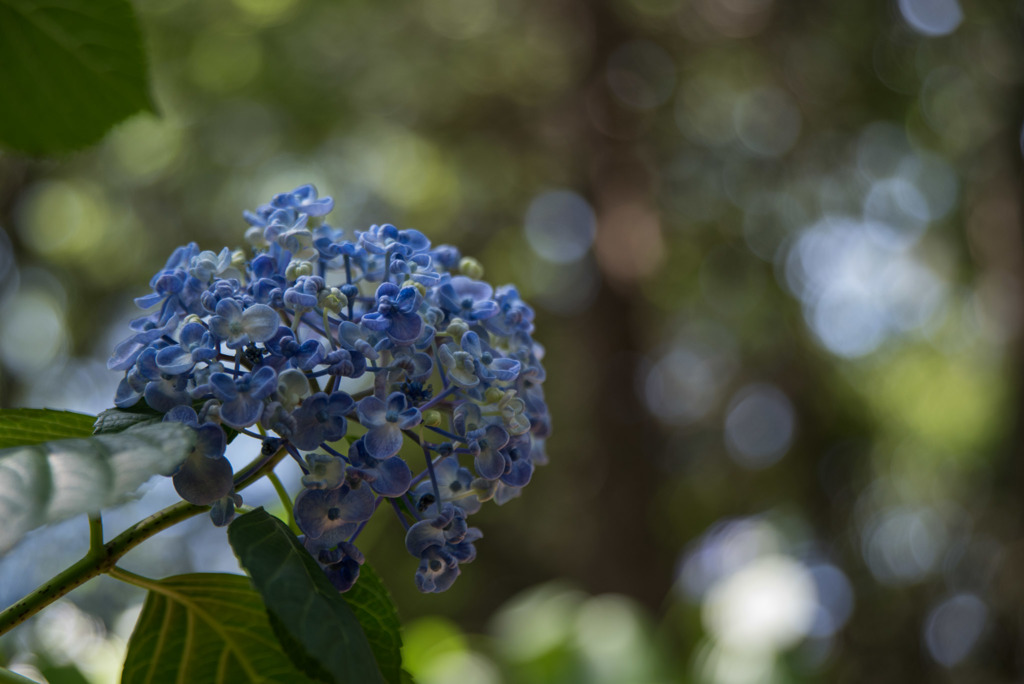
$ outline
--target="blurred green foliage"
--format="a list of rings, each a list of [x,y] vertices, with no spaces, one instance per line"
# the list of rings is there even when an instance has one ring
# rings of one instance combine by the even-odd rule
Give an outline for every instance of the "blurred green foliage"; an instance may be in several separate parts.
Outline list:
[[[479,556],[449,593],[418,596],[396,521],[384,518],[367,527],[364,549],[407,619],[406,658],[419,681],[525,682],[1011,681],[1020,677],[1023,539],[1020,339],[1024,264],[1020,227],[1022,8],[1020,2],[700,0],[329,2],[286,0],[138,3],[159,114],[122,123],[99,147],[55,163],[0,156],[0,406],[49,406],[95,412],[108,406],[116,380],[101,367],[136,296],[175,245],[194,239],[209,250],[241,242],[240,210],[307,181],[338,202],[331,219],[349,229],[384,222],[415,227],[480,259],[491,282],[515,282],[538,311],[537,338],[546,344],[552,416],[551,465],[539,471],[522,499],[479,513]],[[85,594],[80,602],[113,624],[118,612]],[[569,192],[584,202],[582,213],[550,191]]]

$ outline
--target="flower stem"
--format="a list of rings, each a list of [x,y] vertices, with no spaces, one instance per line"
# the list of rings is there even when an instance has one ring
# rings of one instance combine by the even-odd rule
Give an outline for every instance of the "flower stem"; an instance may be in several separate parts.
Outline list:
[[[98,514],[89,517],[91,548],[83,558],[66,569],[16,603],[0,613],[0,636],[34,615],[64,595],[98,575],[111,572],[117,562],[130,550],[161,531],[205,511],[209,510],[209,506],[199,506],[182,501],[157,512],[133,525],[106,544],[102,544],[102,523]],[[235,479],[235,490],[240,491],[270,472],[287,452],[283,448],[269,457],[261,455],[240,472]]]
[[[283,504],[287,517],[287,522],[289,527],[296,536],[302,534],[297,525],[294,517],[293,504],[289,495],[279,477],[272,471],[267,474],[267,477],[274,487],[282,504]]]
[[[103,524],[100,512],[89,513],[88,519],[89,523],[90,542],[89,553],[90,556],[102,556],[104,543],[103,540]]]

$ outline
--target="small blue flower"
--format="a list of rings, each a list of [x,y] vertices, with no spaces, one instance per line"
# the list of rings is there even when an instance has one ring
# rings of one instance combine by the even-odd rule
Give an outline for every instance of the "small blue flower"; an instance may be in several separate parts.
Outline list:
[[[169,346],[162,349],[157,353],[155,361],[158,368],[164,373],[174,375],[189,373],[197,362],[213,360],[217,355],[216,345],[211,335],[201,323],[187,323],[179,333],[179,344]]]
[[[533,331],[534,310],[522,301],[516,288],[510,285],[497,288],[494,298],[498,306],[498,313],[484,322],[484,326],[491,332],[501,337],[510,337],[518,331],[529,333]]]
[[[384,254],[389,250],[406,258],[418,254],[426,252],[430,246],[429,240],[422,232],[412,229],[400,230],[390,224],[371,226],[367,231],[358,233],[359,244],[363,246],[368,252],[380,255]]]
[[[502,427],[495,425],[489,425],[484,428],[470,432],[471,436],[468,448],[474,453],[474,463],[477,473],[483,478],[492,480],[502,476],[506,469],[506,459],[501,451],[509,441],[509,435]]]
[[[464,511],[468,515],[478,512],[482,506],[472,487],[473,477],[468,469],[460,466],[457,458],[449,456],[434,464],[434,470],[442,503],[450,503]],[[439,510],[432,484],[429,480],[424,480],[412,491],[412,499],[418,511],[423,514],[436,516]]]
[[[179,467],[172,478],[175,489],[183,499],[197,505],[209,505],[227,496],[233,487],[233,473],[231,464],[224,456],[226,445],[226,437],[221,427],[211,423],[199,424],[197,415],[191,407],[179,406],[172,409],[165,415],[163,420],[182,423],[195,429],[197,434],[196,442],[186,459]]]
[[[364,556],[355,545],[345,541],[339,542],[335,548],[329,548],[322,545],[320,540],[306,538],[305,546],[316,559],[335,588],[340,592],[348,591],[354,584],[358,578],[361,566],[364,562]]]
[[[319,447],[322,443],[336,441],[345,436],[347,428],[346,415],[351,412],[355,405],[351,397],[343,392],[332,393],[330,397],[321,391],[304,400],[299,408],[294,411],[296,425],[295,430],[290,439],[295,446],[304,451],[310,451]]]
[[[108,370],[127,370],[134,365],[138,357],[150,344],[177,329],[180,319],[175,315],[162,324],[150,320],[140,319],[138,332],[117,345],[107,363]]]
[[[477,374],[482,380],[490,382],[494,381],[509,382],[515,380],[520,371],[521,365],[517,360],[503,357],[497,352],[482,342],[476,332],[470,331],[463,335],[461,345],[463,350],[471,355],[476,363]]]
[[[241,506],[243,502],[242,497],[233,491],[222,498],[218,500],[211,505],[210,516],[214,525],[220,527],[227,526],[234,518],[236,507]]]
[[[275,195],[271,201],[271,206],[282,209],[291,208],[313,217],[322,217],[331,211],[335,204],[331,197],[318,198],[317,190],[313,185],[308,184],[299,187],[290,192]]]
[[[389,368],[388,381],[394,383],[405,381],[416,382],[424,382],[430,377],[433,371],[433,363],[430,356],[421,352],[416,352],[407,347],[399,347],[392,350],[393,360]]]
[[[324,279],[318,276],[300,276],[292,287],[288,288],[284,291],[284,304],[295,309],[301,308],[308,309],[312,309],[316,307],[318,302],[318,294],[324,287]]]
[[[349,321],[343,321],[338,328],[339,342],[344,349],[358,352],[365,357],[372,360],[377,360],[379,356],[376,346],[380,341],[381,335]]]
[[[204,251],[193,257],[190,261],[188,273],[204,284],[208,284],[216,278],[242,280],[242,274],[233,264],[231,251],[226,246],[217,254],[211,251]]]
[[[428,252],[435,267],[451,272],[456,270],[462,257],[460,250],[456,247],[451,245],[438,245]]]
[[[317,539],[329,534],[336,544],[339,537],[348,537],[354,532],[360,523],[369,519],[374,510],[374,497],[369,488],[360,484],[354,488],[346,483],[334,489],[304,489],[296,498],[294,506],[295,519],[300,529],[310,538]]]
[[[223,402],[220,411],[221,418],[229,425],[238,429],[252,425],[260,419],[264,406],[262,401],[276,390],[276,374],[273,368],[265,366],[252,373],[247,373],[237,378],[225,373],[213,373],[210,378],[210,383],[214,396]]]
[[[484,282],[476,281],[464,276],[455,276],[447,283],[440,286],[437,291],[438,306],[445,311],[466,321],[472,322],[485,320],[497,314],[498,306],[491,298],[493,291],[490,285]]]
[[[453,583],[460,573],[459,562],[467,563],[475,559],[476,551],[473,543],[483,536],[477,528],[468,528],[465,521],[465,512],[451,505],[445,505],[440,515],[433,519],[420,521],[410,527],[406,536],[406,549],[421,561],[415,577],[418,588],[425,593],[446,591]]]
[[[404,278],[428,286],[433,286],[440,282],[442,276],[433,269],[430,257],[426,254],[416,254],[407,258],[397,254],[392,258],[391,272]]]
[[[419,409],[408,406],[408,398],[402,392],[393,392],[388,398],[386,403],[374,396],[365,397],[356,405],[360,423],[368,430],[364,438],[364,445],[368,454],[379,461],[395,456],[401,448],[403,439],[402,430],[414,427],[420,423],[421,417]]]
[[[341,458],[317,452],[307,455],[306,460],[309,472],[301,478],[303,486],[312,489],[334,489],[340,486],[344,482],[345,472],[344,462]]]
[[[329,374],[343,377],[358,378],[364,374],[366,367],[366,361],[364,355],[359,352],[341,349],[331,351],[325,356],[323,361]]]
[[[272,356],[268,358],[268,363],[274,366],[279,370],[289,366],[308,371],[313,369],[324,360],[323,346],[317,339],[309,339],[301,343],[296,340],[295,334],[291,329],[284,326],[280,326],[274,336],[266,341],[265,345]]]
[[[234,299],[223,299],[216,304],[216,315],[209,320],[210,330],[217,339],[225,341],[230,348],[235,349],[242,347],[251,342],[265,342],[275,334],[281,322],[279,315],[269,306],[262,304],[255,304],[243,310],[242,305]]]
[[[377,306],[376,311],[363,315],[361,323],[368,329],[386,332],[390,339],[399,344],[407,344],[418,340],[423,328],[423,321],[415,312],[417,307],[419,295],[415,288],[411,287],[400,288],[392,283],[384,283],[378,287],[376,294]]]
[[[403,459],[397,456],[384,459],[378,459],[371,456],[364,446],[363,438],[354,442],[349,448],[348,457],[353,467],[374,491],[379,495],[386,497],[398,497],[403,495],[408,491],[412,478],[412,474],[409,467]]]
[[[187,390],[188,375],[184,374],[173,375],[162,372],[158,366],[156,360],[158,353],[154,347],[149,347],[140,354],[136,364],[139,375],[148,381],[143,392],[147,404],[152,408],[163,413],[167,412],[176,406],[189,404],[191,399]]]
[[[531,438],[527,433],[510,439],[500,451],[505,463],[505,469],[500,478],[504,484],[514,487],[522,487],[528,484],[535,468],[532,461]]]
[[[462,388],[472,388],[480,385],[480,379],[477,374],[477,368],[476,361],[470,353],[457,348],[452,344],[443,344],[438,349],[438,355],[440,363],[450,381]]]

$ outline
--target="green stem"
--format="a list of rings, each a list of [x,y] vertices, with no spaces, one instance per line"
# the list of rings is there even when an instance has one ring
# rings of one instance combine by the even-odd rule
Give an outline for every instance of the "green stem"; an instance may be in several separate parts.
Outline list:
[[[199,506],[182,501],[157,512],[133,525],[106,544],[102,544],[102,524],[98,514],[94,517],[90,516],[90,535],[91,547],[86,556],[63,571],[0,614],[0,636],[25,621],[64,595],[98,575],[111,572],[117,562],[130,550],[152,536],[176,524],[210,509],[209,506]],[[288,452],[282,448],[270,457],[261,455],[241,471],[235,478],[235,490],[241,491],[271,471]]]
[[[274,472],[270,472],[267,476],[269,481],[271,482],[286,512],[288,526],[296,536],[302,534],[298,527],[294,517],[293,504],[287,491],[280,479]]]
[[[113,566],[106,572],[112,577],[119,580],[147,590],[156,590],[158,586],[156,581],[131,572],[117,566]]]
[[[97,557],[103,554],[104,537],[102,517],[100,512],[96,512],[88,514],[90,541],[89,556]]]

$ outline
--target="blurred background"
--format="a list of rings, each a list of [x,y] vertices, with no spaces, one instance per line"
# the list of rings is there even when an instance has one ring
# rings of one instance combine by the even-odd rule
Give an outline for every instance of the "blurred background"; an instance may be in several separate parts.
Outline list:
[[[514,282],[536,310],[555,432],[548,444],[551,461],[517,500],[474,516],[484,533],[476,560],[447,594],[420,596],[397,522],[381,515],[361,538],[361,548],[389,586],[405,622],[406,666],[423,683],[1010,682],[1024,677],[1024,517],[1022,316],[1021,149],[1024,2],[1001,0],[593,0],[424,0],[420,2],[264,0],[137,1],[160,115],[131,118],[90,151],[47,162],[0,154],[0,406],[56,407],[95,413],[110,405],[119,376],[104,367],[149,280],[175,246],[194,239],[206,250],[242,244],[241,212],[308,181],[337,202],[330,223],[359,230],[382,221],[417,228],[480,259],[491,283]],[[142,595],[102,577],[0,641],[0,659],[42,682],[114,682]],[[220,531],[201,517],[130,553],[124,566],[150,576],[238,569]],[[9,605],[85,551],[86,522],[75,520],[33,534],[0,562],[0,606]],[[109,535],[176,498],[166,480],[106,519]],[[246,491],[246,503],[276,505],[270,489]]]

